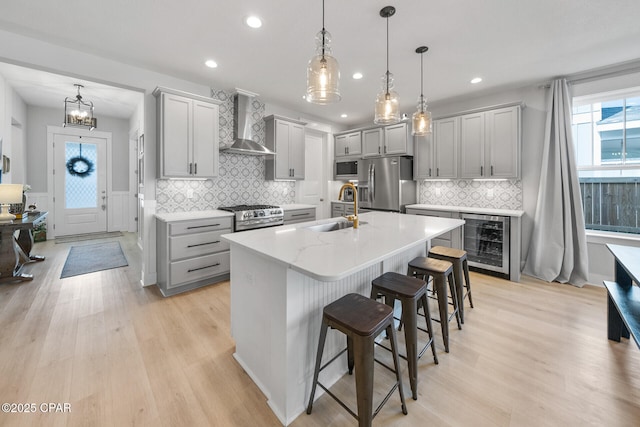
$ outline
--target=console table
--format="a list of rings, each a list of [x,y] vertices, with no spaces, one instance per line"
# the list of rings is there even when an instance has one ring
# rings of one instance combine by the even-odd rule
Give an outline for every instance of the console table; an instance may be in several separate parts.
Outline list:
[[[619,342],[621,337],[629,338],[633,337],[640,348],[640,290],[638,278],[640,278],[640,248],[618,245],[606,244],[615,259],[615,282],[603,281],[607,291],[607,297],[608,339]]]
[[[43,261],[44,257],[30,254],[33,246],[33,226],[45,220],[48,212],[40,212],[38,213],[31,213],[24,215],[22,219],[16,219],[11,223],[4,223],[0,224],[0,282],[29,281],[33,279],[33,275],[21,273],[23,265],[33,262]],[[18,231],[18,236],[15,238],[16,231]]]

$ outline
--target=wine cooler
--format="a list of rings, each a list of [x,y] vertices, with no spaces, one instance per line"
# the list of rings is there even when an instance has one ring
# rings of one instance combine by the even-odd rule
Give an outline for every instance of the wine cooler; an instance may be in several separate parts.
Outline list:
[[[509,244],[510,240],[509,217],[496,216],[473,214],[462,214],[461,216],[465,221],[463,236],[463,247],[467,254],[469,266],[481,270],[487,270],[508,277],[509,273],[509,259],[510,251]]]

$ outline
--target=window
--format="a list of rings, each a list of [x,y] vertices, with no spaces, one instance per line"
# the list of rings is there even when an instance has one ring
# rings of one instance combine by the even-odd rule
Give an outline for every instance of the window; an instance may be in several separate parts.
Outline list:
[[[640,90],[630,91],[623,93],[611,93],[573,99],[572,127],[585,219],[586,228],[590,229],[640,234]]]

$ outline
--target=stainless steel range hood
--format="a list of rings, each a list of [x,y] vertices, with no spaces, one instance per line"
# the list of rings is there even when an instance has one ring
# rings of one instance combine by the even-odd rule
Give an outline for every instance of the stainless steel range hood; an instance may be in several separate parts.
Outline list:
[[[253,140],[252,125],[251,103],[253,97],[258,95],[241,89],[236,89],[236,94],[234,97],[234,141],[231,146],[219,149],[223,152],[247,155],[255,155],[260,156],[277,154]]]

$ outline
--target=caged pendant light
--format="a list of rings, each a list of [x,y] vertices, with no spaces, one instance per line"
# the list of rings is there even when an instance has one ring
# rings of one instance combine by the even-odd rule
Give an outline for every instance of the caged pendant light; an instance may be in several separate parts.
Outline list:
[[[431,114],[427,109],[427,105],[423,93],[423,54],[428,51],[428,47],[424,46],[416,48],[416,53],[420,53],[421,63],[421,69],[420,73],[421,77],[421,92],[419,97],[417,110],[412,117],[412,134],[416,136],[424,136],[430,134],[432,130]]]
[[[394,15],[396,10],[393,6],[387,6],[380,10],[380,16],[386,19],[387,23],[386,57],[387,69],[386,73],[382,77],[382,90],[376,98],[375,109],[374,123],[379,124],[393,124],[400,121],[399,103],[398,94],[393,90],[393,76],[389,71],[389,29],[388,18]]]
[[[77,89],[77,94],[74,98],[66,97],[64,101],[64,106],[65,106],[63,127],[69,126],[73,126],[89,128],[91,130],[95,129],[97,125],[97,120],[94,116],[93,118],[94,108],[93,102],[84,100],[80,93],[80,89],[85,87],[80,84],[73,84]]]
[[[307,68],[307,88],[306,101],[317,104],[328,104],[340,101],[341,97],[339,87],[339,81],[340,75],[338,62],[331,54],[331,36],[324,26],[324,0],[322,1],[322,30],[316,34],[316,53],[309,62]]]

